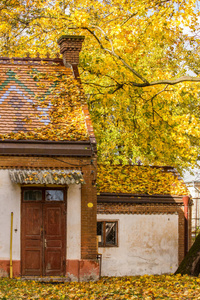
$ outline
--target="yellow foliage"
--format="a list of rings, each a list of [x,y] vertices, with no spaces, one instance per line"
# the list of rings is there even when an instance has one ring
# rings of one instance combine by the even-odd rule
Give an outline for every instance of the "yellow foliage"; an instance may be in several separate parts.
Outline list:
[[[77,0],[71,1],[49,0],[10,1],[2,0],[0,4],[0,55],[5,56],[17,56],[24,57],[27,49],[33,57],[38,51],[42,57],[49,51],[52,58],[59,51],[56,41],[63,34],[85,35],[85,40],[80,57],[80,67],[82,81],[86,94],[90,95],[88,102],[98,145],[98,155],[101,162],[111,160],[118,164],[121,159],[125,165],[131,157],[134,164],[138,158],[145,164],[164,165],[171,165],[181,169],[187,168],[195,165],[200,149],[199,92],[200,88],[199,77],[190,78],[187,83],[185,77],[191,69],[198,74],[200,38],[199,40],[199,1],[189,0],[154,1],[150,0],[117,0],[111,1],[101,0]],[[60,139],[84,139],[84,133],[76,134],[73,128],[62,133]],[[42,134],[40,138],[59,135],[57,129],[50,128],[48,133]],[[39,133],[35,132],[33,137],[30,133],[29,138],[36,138]],[[57,113],[62,114],[60,108]],[[18,138],[24,138],[23,134]]]

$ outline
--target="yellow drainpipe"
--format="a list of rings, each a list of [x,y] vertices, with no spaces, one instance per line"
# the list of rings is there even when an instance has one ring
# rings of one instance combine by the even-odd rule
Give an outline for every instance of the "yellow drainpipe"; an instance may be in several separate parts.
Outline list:
[[[12,280],[13,276],[13,270],[12,255],[12,246],[13,230],[13,212],[11,212],[11,224],[10,239],[10,277]]]

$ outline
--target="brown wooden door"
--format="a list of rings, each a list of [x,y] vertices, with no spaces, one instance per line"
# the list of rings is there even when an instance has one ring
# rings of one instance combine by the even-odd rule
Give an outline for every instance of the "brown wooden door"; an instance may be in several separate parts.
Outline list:
[[[64,227],[65,221],[65,215],[64,211],[65,211],[64,203],[55,204],[51,203],[46,203],[44,207],[44,275],[65,275],[63,266],[65,266],[65,258],[64,247],[65,225]]]
[[[43,221],[42,214],[42,203],[25,203],[22,207],[22,253],[21,251],[22,257],[22,275],[38,275],[38,276],[42,275],[42,219]]]
[[[50,276],[58,276],[65,275],[66,247],[66,214],[64,190],[60,190],[52,189],[48,190],[43,188],[38,190],[34,189],[24,189],[22,192],[22,244],[21,258],[22,264],[22,275],[43,276],[47,275]],[[51,199],[46,196],[52,193],[54,198]],[[56,193],[61,194],[58,198],[56,201]],[[63,198],[61,197],[63,192]]]

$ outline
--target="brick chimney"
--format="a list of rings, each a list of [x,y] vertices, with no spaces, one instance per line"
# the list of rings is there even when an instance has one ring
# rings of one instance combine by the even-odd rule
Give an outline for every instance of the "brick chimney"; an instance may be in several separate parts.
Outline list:
[[[68,35],[64,35],[60,37],[57,42],[60,47],[60,52],[63,56],[63,61],[65,66],[67,66],[71,65],[71,66],[80,64],[79,63],[79,54],[81,50],[82,46],[82,42],[84,41],[84,36]]]

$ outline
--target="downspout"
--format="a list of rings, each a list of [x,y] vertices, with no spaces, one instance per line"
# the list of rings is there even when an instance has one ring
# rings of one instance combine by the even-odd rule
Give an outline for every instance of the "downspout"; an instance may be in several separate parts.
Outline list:
[[[184,238],[184,255],[186,255],[188,251],[189,245],[188,228],[189,230],[188,225],[188,219],[189,211],[188,213],[189,198],[190,200],[189,196],[183,196],[184,210],[184,215],[185,219],[184,226],[184,233],[185,231]]]
[[[98,235],[97,238],[97,259],[99,262],[99,278],[101,278],[101,274],[102,264],[102,254],[98,252],[98,246],[99,242],[98,239]]]

